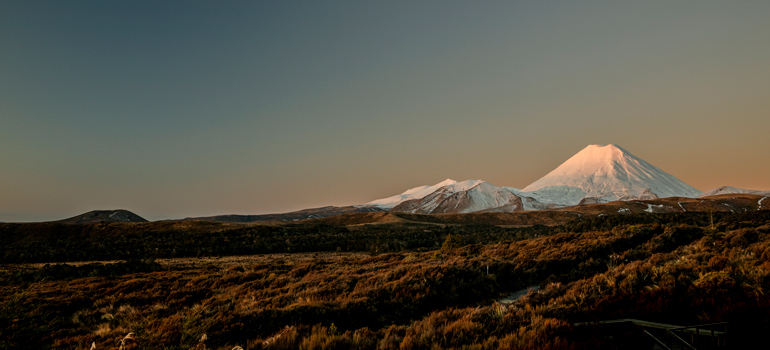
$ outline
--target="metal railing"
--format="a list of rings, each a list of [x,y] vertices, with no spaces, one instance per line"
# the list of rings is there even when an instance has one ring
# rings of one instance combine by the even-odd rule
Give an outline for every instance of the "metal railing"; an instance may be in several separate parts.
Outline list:
[[[661,348],[666,350],[681,349],[699,350],[712,349],[722,349],[727,347],[727,322],[683,326],[633,319],[617,319],[594,322],[589,322],[575,323],[574,326],[601,325],[608,325],[631,324],[642,328],[643,333]]]

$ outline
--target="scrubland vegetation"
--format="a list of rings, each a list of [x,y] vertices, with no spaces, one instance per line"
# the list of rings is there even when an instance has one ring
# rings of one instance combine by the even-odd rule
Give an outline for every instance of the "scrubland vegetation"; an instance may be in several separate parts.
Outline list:
[[[486,225],[376,225],[356,228],[318,225],[274,226],[211,226],[164,230],[148,224],[57,227],[47,233],[25,234],[32,228],[7,224],[2,229],[4,262],[0,284],[0,348],[14,348],[100,349],[232,349],[238,345],[244,349],[560,349],[628,348],[628,340],[610,336],[600,327],[574,324],[627,317],[682,325],[730,321],[732,344],[748,343],[770,328],[770,299],[764,296],[770,285],[770,211],[750,213],[714,215],[714,226],[703,213],[586,217],[563,225],[515,228]],[[542,286],[510,305],[496,302],[512,292],[534,285]],[[47,261],[127,259],[116,263],[30,264]],[[277,254],[269,256],[205,259],[194,257],[199,255]],[[95,247],[99,230],[105,232],[101,245],[109,254],[100,255]],[[69,247],[49,255],[42,250],[58,247]],[[50,232],[58,232],[58,241],[45,238]],[[76,254],[79,239],[85,247]],[[164,261],[174,256],[189,258]]]

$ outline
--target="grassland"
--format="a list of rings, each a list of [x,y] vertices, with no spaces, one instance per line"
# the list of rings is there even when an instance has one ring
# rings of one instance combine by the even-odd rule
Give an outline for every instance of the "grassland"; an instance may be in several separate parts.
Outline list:
[[[41,348],[72,349],[118,349],[185,349],[196,348],[231,349],[237,346],[247,349],[612,349],[647,345],[633,340],[639,335],[631,332],[620,338],[597,326],[575,326],[580,322],[632,318],[677,324],[730,322],[733,346],[749,343],[770,328],[770,301],[764,294],[770,287],[770,211],[738,213],[685,213],[591,216],[570,214],[547,225],[519,226],[498,215],[495,224],[481,224],[476,217],[463,224],[458,217],[404,216],[377,222],[316,221],[288,224],[251,225],[202,222],[75,225],[45,224],[0,224],[0,237],[4,246],[0,276],[0,349]],[[542,287],[509,305],[497,302],[511,292],[533,285]]]

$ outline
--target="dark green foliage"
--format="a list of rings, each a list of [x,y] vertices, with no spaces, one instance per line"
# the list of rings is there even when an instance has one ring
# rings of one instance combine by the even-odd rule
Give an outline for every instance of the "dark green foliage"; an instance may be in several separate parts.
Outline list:
[[[444,252],[449,252],[459,248],[464,245],[463,239],[459,235],[455,234],[456,235],[448,234],[443,244],[442,245],[441,250]]]

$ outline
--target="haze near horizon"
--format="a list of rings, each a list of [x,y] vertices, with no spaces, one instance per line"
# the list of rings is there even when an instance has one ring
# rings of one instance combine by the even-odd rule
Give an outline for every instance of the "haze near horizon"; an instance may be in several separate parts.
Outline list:
[[[57,220],[97,209],[126,209],[150,220],[224,214],[263,214],[323,206],[360,204],[447,179],[481,179],[498,186],[526,187],[590,144],[616,144],[703,192],[722,185],[770,191],[768,152],[770,63],[770,2],[693,3],[667,2],[621,3],[609,1],[528,3],[404,2],[388,3],[186,2],[91,2],[26,1],[0,3],[0,222]]]

